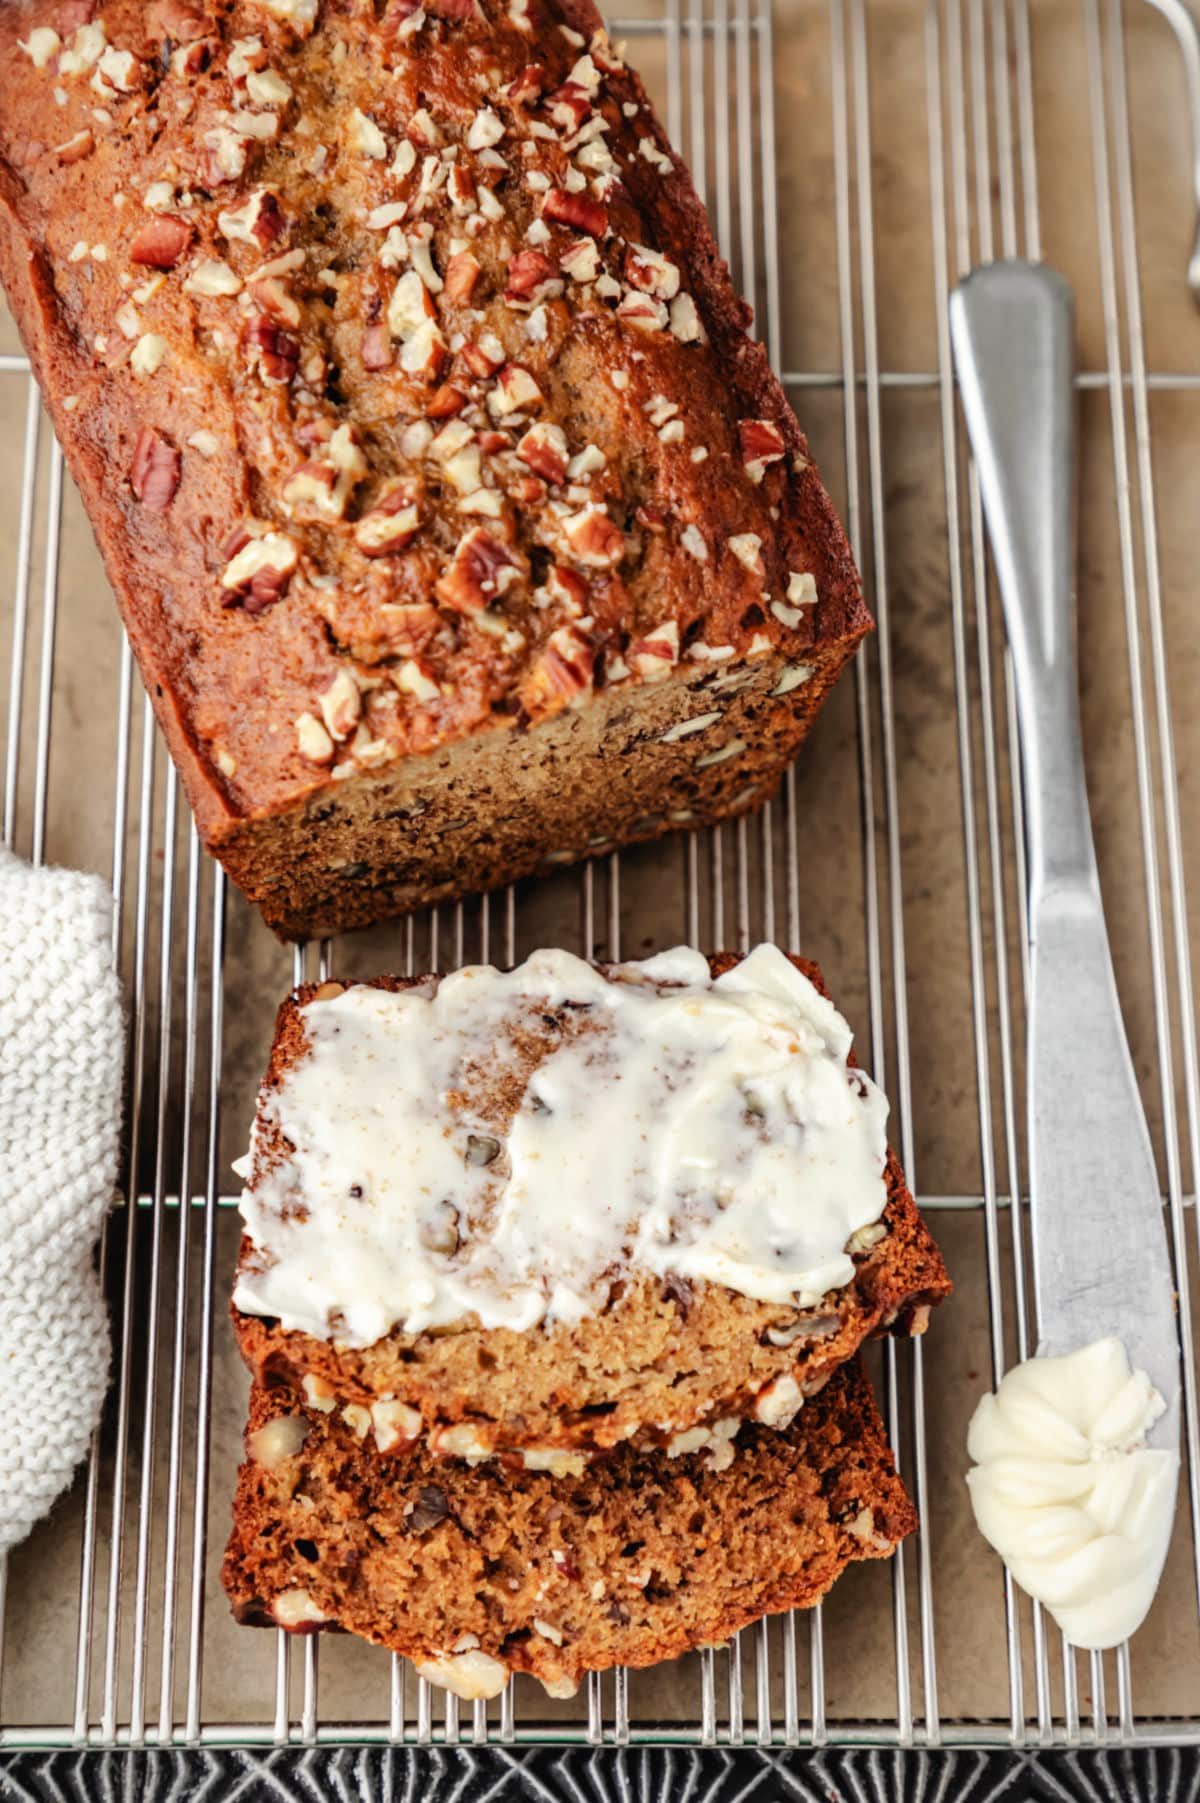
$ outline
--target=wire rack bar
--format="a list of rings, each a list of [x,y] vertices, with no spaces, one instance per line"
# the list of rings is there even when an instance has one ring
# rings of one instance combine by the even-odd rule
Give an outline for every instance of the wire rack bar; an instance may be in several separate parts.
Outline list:
[[[507,1742],[920,1746],[1200,1744],[1200,1715],[1148,1720],[1132,1653],[1083,1658],[997,1574],[1005,1679],[985,1720],[954,1720],[946,1711],[956,1651],[938,1606],[931,1459],[936,1378],[919,1343],[883,1347],[882,1398],[894,1447],[926,1526],[892,1568],[878,1656],[889,1663],[890,1720],[851,1720],[838,1703],[837,1632],[821,1607],[753,1628],[690,1663],[686,1717],[657,1718],[640,1672],[592,1675],[567,1719],[545,1720],[528,1681],[511,1682],[495,1706],[444,1699],[398,1659],[380,1660],[374,1702],[348,1722],[329,1698],[337,1663],[315,1638],[260,1635],[261,1708],[251,1722],[213,1719],[212,1608],[229,1473],[212,1463],[226,1278],[217,1242],[229,1206],[220,1129],[230,915],[243,935],[244,914],[201,849],[122,640],[117,670],[111,854],[115,957],[128,977],[130,1058],[127,1180],[100,1242],[100,1270],[114,1303],[114,1395],[81,1483],[73,1669],[62,1720],[0,1722],[2,1747]],[[885,472],[890,410],[928,401],[941,431],[940,513],[959,814],[969,1019],[965,1024],[978,1121],[978,1184],[972,1193],[922,1197],[923,1206],[979,1223],[991,1374],[1035,1347],[1023,1194],[1022,1029],[1027,970],[1022,803],[1011,672],[995,602],[975,474],[959,430],[947,325],[949,287],[977,260],[1043,251],[1034,73],[1039,27],[1027,0],[929,0],[923,11],[917,112],[925,117],[935,368],[888,367],[885,280],[888,220],[879,201],[882,16],[864,0],[814,0],[827,40],[828,141],[832,158],[834,328],[810,367],[792,365],[784,340],[776,128],[780,39],[791,17],[760,0],[646,0],[651,12],[615,24],[657,57],[670,135],[686,149],[718,239],[790,390],[837,397],[846,520],[879,629],[852,673],[867,1042],[874,1071],[892,1093],[899,1150],[916,1187],[918,1140],[914,1080],[902,702],[904,622]],[[1151,396],[1200,392],[1200,369],[1148,369],[1142,309],[1126,1],[1072,0],[1085,65],[1104,366],[1079,372],[1080,393],[1107,402],[1164,1163],[1164,1206],[1179,1283],[1191,1576],[1200,1607],[1200,1415],[1188,1278],[1199,1245],[1200,1087],[1182,813],[1151,430]],[[53,855],[61,730],[63,465],[56,444],[47,446],[26,359],[0,354],[22,433],[3,794],[3,843]],[[794,951],[804,945],[798,783],[790,771],[778,800],[759,815],[664,848],[680,876],[674,936],[709,949],[776,937]],[[512,891],[412,918],[393,929],[394,967],[450,969],[470,957],[513,963],[538,931],[536,905]],[[574,876],[580,950],[614,958],[639,935],[640,865],[611,852]],[[292,978],[325,977],[359,953],[328,942],[295,949]],[[13,1574],[0,1563],[0,1705],[11,1666]]]

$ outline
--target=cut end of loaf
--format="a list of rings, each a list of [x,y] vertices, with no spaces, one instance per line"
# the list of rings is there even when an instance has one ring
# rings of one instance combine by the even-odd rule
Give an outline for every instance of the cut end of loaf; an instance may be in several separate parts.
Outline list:
[[[865,615],[860,632],[798,660],[773,653],[750,662],[683,664],[664,681],[598,693],[587,708],[565,711],[531,729],[495,728],[429,753],[326,785],[291,810],[239,823],[215,848],[235,882],[260,906],[269,925],[287,940],[323,937],[605,853],[621,845],[697,828],[760,806],[769,798],[819,710],[826,693],[868,627]]]

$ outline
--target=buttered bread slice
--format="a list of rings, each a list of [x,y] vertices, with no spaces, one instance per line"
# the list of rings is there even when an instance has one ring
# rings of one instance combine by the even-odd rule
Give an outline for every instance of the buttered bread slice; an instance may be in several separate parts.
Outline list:
[[[825,995],[815,968],[764,945],[742,960],[680,949],[640,962],[595,967],[558,950],[536,953],[514,972],[472,966],[450,976],[302,987],[283,1006],[244,1172],[245,1231],[233,1303],[240,1348],[255,1377],[288,1381],[318,1410],[349,1402],[362,1412],[381,1451],[426,1440],[433,1454],[479,1460],[512,1453],[531,1470],[580,1471],[590,1457],[631,1442],[728,1464],[744,1421],[782,1428],[871,1333],[920,1331],[950,1284],[886,1141],[886,1100],[853,1060],[849,1027]]]

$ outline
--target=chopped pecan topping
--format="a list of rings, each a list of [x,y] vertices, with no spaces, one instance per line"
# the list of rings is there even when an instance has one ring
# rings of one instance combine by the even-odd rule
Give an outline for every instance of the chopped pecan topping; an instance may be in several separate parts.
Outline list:
[[[311,510],[321,517],[336,517],[332,499],[337,480],[337,472],[331,464],[318,461],[309,461],[300,465],[286,482],[282,496],[290,508]]]
[[[466,214],[473,211],[477,203],[477,191],[474,178],[470,170],[465,164],[455,163],[450,169],[447,186],[452,207],[457,213]]]
[[[281,237],[286,227],[286,221],[276,196],[269,189],[259,188],[252,193],[241,206],[223,211],[218,215],[218,228],[229,241],[253,242],[265,249]]]
[[[754,483],[761,483],[767,466],[784,458],[786,448],[782,433],[776,423],[766,420],[742,420],[738,426],[744,468]]]
[[[469,305],[476,282],[481,272],[481,266],[477,258],[468,250],[462,250],[451,256],[446,266],[444,281],[444,299],[451,305]]]
[[[395,554],[405,549],[419,530],[420,520],[417,492],[410,481],[402,478],[396,480],[383,494],[372,509],[364,514],[355,527],[355,542],[366,556],[375,557]]]
[[[470,343],[464,345],[461,353],[462,359],[470,373],[480,378],[485,378],[493,374],[502,366],[504,359],[503,349],[496,341],[486,340],[478,344]]]
[[[560,254],[559,263],[562,270],[574,280],[583,283],[595,281],[600,269],[599,249],[591,238],[579,238]]]
[[[393,674],[394,685],[402,692],[410,695],[418,702],[426,704],[439,698],[440,689],[430,666],[425,660],[415,657],[410,657],[403,660]]]
[[[689,294],[681,292],[670,303],[669,314],[670,328],[674,337],[682,343],[700,342],[703,338],[704,332],[695,303]]]
[[[300,345],[298,340],[265,314],[250,316],[244,329],[244,340],[250,350],[252,357],[256,357],[264,381],[270,384],[287,385],[295,378],[300,358]]]
[[[447,356],[446,341],[436,320],[436,313],[428,287],[416,269],[409,269],[399,278],[388,306],[388,324],[393,336],[401,339],[400,367],[405,373],[435,380]]]
[[[393,347],[391,334],[389,328],[380,322],[367,327],[364,331],[361,342],[361,356],[364,367],[369,370],[376,371],[390,367],[393,361]]]
[[[540,95],[546,72],[543,63],[529,63],[521,72],[504,90],[505,96],[511,102],[522,104]]]
[[[156,5],[151,9],[153,29],[176,43],[190,43],[204,37],[209,29],[209,22],[203,7],[192,3],[188,0],[156,0]]]
[[[304,712],[295,720],[297,750],[308,762],[327,763],[333,758],[335,750],[334,742],[322,723],[312,713]]]
[[[625,277],[631,286],[665,301],[673,299],[680,289],[680,272],[676,265],[660,253],[642,245],[632,244],[627,247],[624,264]]]
[[[284,324],[297,329],[301,323],[301,310],[286,284],[278,278],[269,276],[252,282],[250,294],[263,311]]]
[[[655,629],[654,633],[629,647],[629,661],[634,670],[646,680],[655,681],[667,676],[679,659],[679,625],[672,620]]]
[[[510,550],[482,527],[475,527],[460,540],[450,566],[435,585],[435,592],[444,605],[458,612],[469,613],[481,611],[503,594],[520,575],[520,566]]]
[[[299,435],[319,443],[325,440],[324,454],[318,459],[303,463],[289,479],[283,491],[284,499],[300,516],[326,521],[342,518],[353,487],[367,474],[366,461],[350,427],[344,424],[329,433],[328,422],[319,421]]]
[[[152,427],[144,427],[136,442],[130,473],[131,486],[137,499],[151,512],[164,512],[171,504],[181,479],[181,456],[179,450]]]
[[[501,370],[495,385],[488,395],[488,407],[494,418],[503,418],[524,409],[540,406],[543,397],[540,389],[529,371],[519,364],[507,362]]]
[[[576,625],[566,625],[551,633],[534,665],[522,696],[529,711],[550,712],[579,702],[592,691],[596,651],[587,637]]]
[[[197,77],[208,67],[213,52],[217,46],[216,39],[202,39],[190,44],[180,46],[174,53],[171,60],[172,73],[184,79]]]
[[[559,484],[565,481],[567,470],[568,446],[563,430],[555,424],[539,422],[527,430],[516,446],[517,456],[530,468],[550,483]]]
[[[567,80],[548,97],[551,116],[557,124],[572,132],[579,131],[592,111],[591,99],[586,89],[577,81]]]
[[[327,731],[334,740],[343,740],[352,735],[362,715],[362,701],[360,689],[351,670],[344,666],[338,672],[330,685],[319,697],[320,711]]]
[[[426,602],[403,604],[385,603],[380,607],[380,616],[386,627],[387,644],[390,651],[416,656],[443,626],[443,620],[435,607]]]
[[[765,573],[761,552],[762,541],[759,535],[752,533],[731,535],[728,541],[728,548],[741,564],[757,579],[761,579]]]
[[[521,250],[509,263],[505,300],[510,301],[531,301],[544,297],[547,287],[558,280],[558,269],[549,259],[536,250]]]
[[[545,585],[545,591],[548,602],[559,605],[578,617],[584,612],[589,592],[586,582],[578,573],[562,565],[554,564],[550,568]]]
[[[130,259],[136,264],[165,270],[173,268],[190,244],[193,234],[192,226],[187,221],[169,214],[163,213],[157,215],[137,231],[130,246]]]
[[[296,546],[286,535],[274,531],[258,537],[248,537],[228,562],[223,574],[221,603],[226,606],[241,605],[247,614],[257,614],[279,600],[286,591],[298,561]]]
[[[580,512],[568,518],[564,523],[565,536],[576,558],[585,565],[601,568],[612,568],[620,562],[625,553],[625,540],[622,532],[611,520],[603,506],[590,504]]]
[[[664,330],[668,326],[669,316],[666,306],[654,296],[630,290],[623,297],[617,308],[617,315],[631,325],[642,331],[655,332]]]
[[[419,27],[423,17],[423,0],[386,0],[380,23],[380,33],[385,39],[405,35]]]
[[[194,267],[182,285],[188,293],[210,298],[230,297],[239,293],[242,287],[241,280],[226,262],[213,259],[202,259]]]
[[[447,383],[439,386],[425,404],[425,416],[432,420],[453,417],[462,411],[467,403],[468,397],[463,391],[452,384]]]
[[[598,238],[604,235],[608,224],[608,214],[605,206],[586,192],[573,192],[557,187],[547,191],[543,205],[543,217]]]

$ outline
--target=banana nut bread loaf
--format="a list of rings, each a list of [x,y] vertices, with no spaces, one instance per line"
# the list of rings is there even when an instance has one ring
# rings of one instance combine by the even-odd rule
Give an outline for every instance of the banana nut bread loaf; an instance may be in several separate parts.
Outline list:
[[[690,181],[587,0],[8,0],[0,8],[0,275],[93,523],[144,678],[207,844],[280,933],[302,937],[354,926],[629,841],[739,813],[767,797],[869,622],[848,548],[795,420],[733,293]]]
[[[434,1462],[424,1450],[386,1458],[345,1414],[314,1411],[288,1388],[255,1386],[222,1579],[239,1620],[303,1633],[338,1626],[416,1660],[420,1674],[468,1699],[496,1695],[512,1672],[530,1672],[558,1697],[571,1695],[585,1672],[620,1664],[641,1666],[720,1641],[764,1614],[817,1603],[850,1561],[887,1556],[917,1523],[894,1464],[866,1377],[856,1359],[839,1371],[786,1432],[751,1429],[736,1464],[715,1473],[699,1453],[668,1462],[661,1454],[622,1447],[578,1477],[558,1477],[501,1464],[473,1470],[459,1462]]]
[[[764,945],[742,960],[679,949],[639,963],[595,967],[562,952],[538,952],[511,974],[474,966],[448,977],[305,986],[283,1005],[243,1175],[245,1231],[233,1302],[239,1347],[258,1381],[287,1381],[318,1409],[346,1403],[382,1452],[424,1441],[431,1453],[477,1461],[513,1453],[530,1469],[581,1473],[590,1457],[630,1441],[729,1463],[744,1421],[783,1426],[872,1332],[919,1330],[950,1284],[886,1141],[886,1100],[853,1063],[850,1029],[820,989],[816,969]]]

